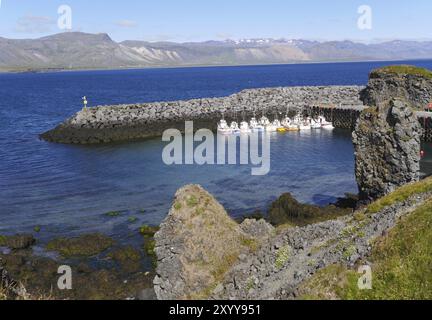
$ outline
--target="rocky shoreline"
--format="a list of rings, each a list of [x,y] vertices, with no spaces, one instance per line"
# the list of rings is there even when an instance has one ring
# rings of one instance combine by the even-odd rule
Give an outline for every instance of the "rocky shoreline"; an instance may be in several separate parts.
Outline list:
[[[234,119],[236,114],[240,118],[243,111],[247,117],[251,117],[255,111],[258,117],[264,112],[271,117],[278,113],[286,113],[288,107],[293,108],[308,108],[319,105],[362,105],[360,94],[364,87],[358,86],[318,86],[316,87],[290,87],[255,89],[245,90],[227,97],[195,99],[186,101],[158,102],[152,103],[109,106],[101,106],[84,109],[62,123],[54,129],[42,134],[40,138],[46,141],[69,144],[92,144],[139,140],[162,135],[165,130],[172,128],[184,130],[184,121],[194,121],[196,128],[216,129],[217,122],[223,113],[228,120]]]
[[[145,226],[141,228],[140,232],[143,238],[143,244],[141,248],[137,248],[116,243],[112,238],[101,234],[86,234],[73,238],[55,238],[46,243],[42,243],[34,236],[30,234],[25,234],[10,236],[0,236],[0,291],[0,301],[2,293],[7,299],[38,300],[149,300],[156,299],[153,288],[152,281],[154,277],[154,270],[146,268],[146,260],[154,259],[153,244],[153,234],[158,229]],[[70,266],[72,274],[72,290],[61,290],[58,286],[58,281],[61,275],[58,271],[60,266]]]

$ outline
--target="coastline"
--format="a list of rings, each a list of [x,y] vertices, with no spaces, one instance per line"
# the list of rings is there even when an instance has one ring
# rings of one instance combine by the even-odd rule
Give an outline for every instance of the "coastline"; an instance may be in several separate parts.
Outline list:
[[[202,68],[235,67],[256,67],[275,66],[306,65],[329,64],[358,63],[382,63],[386,62],[393,63],[406,63],[416,61],[430,61],[432,58],[428,59],[411,59],[377,60],[373,59],[369,60],[331,60],[309,61],[296,61],[289,63],[274,63],[252,64],[207,64],[199,65],[201,64],[179,65],[159,65],[131,67],[93,68],[95,67],[82,68],[72,68],[74,69],[60,67],[56,68],[30,68],[25,70],[5,69],[6,70],[0,69],[0,74],[16,74],[39,73],[51,73],[74,72],[108,71],[117,71],[140,70],[169,69],[179,69]]]

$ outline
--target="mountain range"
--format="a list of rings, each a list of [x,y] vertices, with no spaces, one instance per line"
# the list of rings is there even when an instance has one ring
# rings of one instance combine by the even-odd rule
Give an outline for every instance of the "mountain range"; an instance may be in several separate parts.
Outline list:
[[[324,42],[304,40],[266,39],[252,39],[180,43],[168,42],[127,41],[115,42],[106,34],[92,34],[77,32],[67,32],[36,39],[12,39],[0,38],[0,71],[15,71],[57,69],[105,69],[215,65],[240,65],[315,62],[344,61],[390,60],[432,59],[432,41],[402,41],[398,40],[373,44],[366,44],[349,41],[330,41]]]

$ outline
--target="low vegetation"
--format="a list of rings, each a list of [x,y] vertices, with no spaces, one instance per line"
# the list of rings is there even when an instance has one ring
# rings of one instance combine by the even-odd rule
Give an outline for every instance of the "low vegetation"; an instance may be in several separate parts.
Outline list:
[[[398,189],[394,192],[388,195],[381,198],[370,205],[369,205],[367,209],[367,213],[372,213],[372,214],[380,212],[383,209],[388,206],[390,206],[398,202],[402,202],[415,195],[432,191],[432,176],[419,182],[414,183],[403,186]]]
[[[340,265],[333,265],[320,271],[304,284],[301,290],[304,299],[344,299],[391,300],[432,299],[432,199],[431,199],[402,220],[385,236],[374,241],[372,254],[370,259],[372,263],[373,290],[359,290],[357,284],[361,275],[354,270],[350,270]]]
[[[289,261],[291,253],[291,249],[289,246],[285,246],[281,248],[277,251],[277,252],[275,264],[276,268],[279,269],[283,268],[288,261]]]
[[[384,73],[400,75],[410,75],[421,76],[430,79],[432,79],[432,71],[427,69],[408,65],[395,65],[393,66],[389,66],[378,69],[372,71],[371,76],[372,76]]]
[[[117,262],[125,272],[136,272],[140,270],[141,264],[141,252],[136,249],[130,246],[127,247],[119,248],[109,253],[107,256]]]
[[[285,193],[271,205],[268,216],[270,223],[276,226],[286,225],[295,226],[303,226],[337,218],[344,215],[352,213],[352,208],[341,208],[331,205],[325,207],[321,207],[307,204],[303,204],[299,202],[289,193]]]
[[[64,257],[77,257],[84,256],[82,257],[92,256],[96,255],[104,251],[113,246],[114,242],[111,238],[101,234],[88,234],[75,238],[68,239],[66,238],[61,238],[55,239],[49,242],[45,248],[49,251],[55,251],[59,253]]]

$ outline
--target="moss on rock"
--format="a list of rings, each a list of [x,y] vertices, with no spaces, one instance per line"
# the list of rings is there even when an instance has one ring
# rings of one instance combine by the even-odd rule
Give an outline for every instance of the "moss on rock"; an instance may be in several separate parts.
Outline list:
[[[108,254],[108,256],[118,263],[123,270],[127,272],[136,272],[140,269],[141,265],[141,259],[142,257],[140,251],[130,246],[124,247],[116,249]]]
[[[353,209],[347,208],[339,208],[333,205],[322,207],[306,204],[302,204],[295,199],[290,193],[285,193],[277,200],[272,204],[269,210],[269,220],[273,225],[278,226],[287,224],[292,225],[302,226],[323,221],[337,218],[337,217],[351,213]]]
[[[145,237],[146,238],[150,238],[154,237],[155,233],[159,230],[159,227],[155,226],[154,226],[145,225],[141,226],[139,231],[141,235]]]
[[[89,234],[80,236],[80,237],[68,239],[66,238],[61,238],[55,239],[51,241],[47,244],[46,249],[50,251],[55,251],[66,257],[93,256],[101,253],[114,245],[114,240],[107,236],[97,233],[94,234]]]

